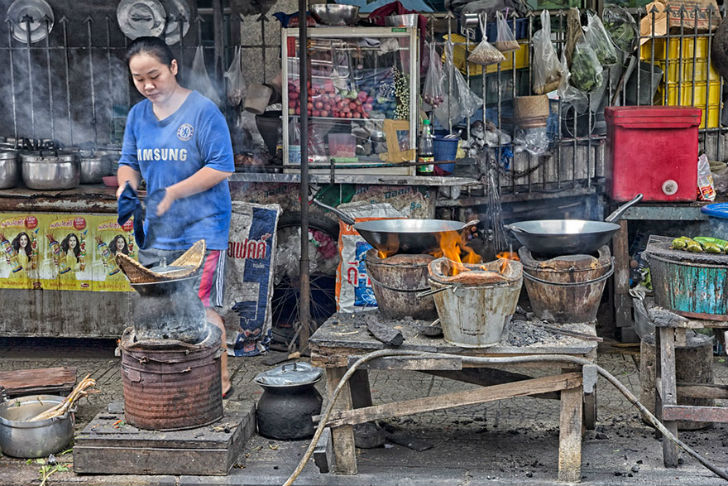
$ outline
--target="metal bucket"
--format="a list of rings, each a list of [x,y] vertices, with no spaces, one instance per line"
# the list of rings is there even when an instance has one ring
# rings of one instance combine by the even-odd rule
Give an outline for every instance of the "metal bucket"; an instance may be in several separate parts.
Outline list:
[[[539,319],[562,323],[595,322],[606,281],[613,274],[614,268],[608,247],[604,246],[599,251],[599,259],[586,255],[570,255],[544,261],[536,261],[527,248],[521,247],[518,253],[524,268],[524,282],[533,311]]]
[[[440,282],[432,277],[428,279],[434,294],[434,298],[445,341],[456,346],[471,348],[478,348],[496,345],[500,341],[504,327],[515,313],[522,284],[522,265],[514,261],[510,263],[516,268],[517,277],[504,283],[480,285],[463,285]]]
[[[683,261],[675,261],[665,257],[646,252],[651,273],[656,304],[691,318],[728,321],[728,266],[717,264],[695,263]]]
[[[379,259],[377,249],[370,249],[366,254],[366,268],[376,299],[379,311],[386,317],[393,319],[408,317],[425,320],[432,320],[436,318],[435,302],[432,297],[417,299],[416,293],[427,290],[428,264],[433,258],[428,255],[403,255],[399,256],[407,259],[403,262],[387,263],[387,259]]]
[[[32,395],[17,398],[0,403],[0,448],[5,455],[21,458],[29,458],[46,457],[50,454],[59,452],[66,448],[73,437],[74,418],[73,413],[67,412],[60,416],[38,421],[27,421],[31,418],[63,402],[64,397],[49,395]]]
[[[221,331],[213,325],[208,325],[209,334],[200,344],[191,344],[167,340],[135,342],[132,328],[126,328],[121,340],[122,360],[122,374],[126,421],[139,428],[155,430],[176,430],[200,427],[215,422],[223,416],[221,381]]]

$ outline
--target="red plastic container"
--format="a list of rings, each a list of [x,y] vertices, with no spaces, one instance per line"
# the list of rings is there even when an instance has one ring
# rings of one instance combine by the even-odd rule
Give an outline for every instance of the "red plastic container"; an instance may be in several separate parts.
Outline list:
[[[647,106],[605,107],[605,116],[607,124],[607,170],[608,188],[612,199],[618,201],[629,201],[638,193],[644,193],[644,201],[695,201],[697,192],[698,129],[701,119],[701,109],[689,107]]]

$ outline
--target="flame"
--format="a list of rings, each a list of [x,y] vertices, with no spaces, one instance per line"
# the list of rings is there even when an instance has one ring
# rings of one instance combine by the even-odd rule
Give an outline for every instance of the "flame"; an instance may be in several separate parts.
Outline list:
[[[456,232],[443,232],[436,234],[440,248],[432,252],[434,258],[439,258],[444,256],[455,263],[452,267],[452,276],[468,270],[462,263],[473,264],[482,263],[482,258],[463,242],[460,234]],[[461,258],[463,252],[466,254]]]

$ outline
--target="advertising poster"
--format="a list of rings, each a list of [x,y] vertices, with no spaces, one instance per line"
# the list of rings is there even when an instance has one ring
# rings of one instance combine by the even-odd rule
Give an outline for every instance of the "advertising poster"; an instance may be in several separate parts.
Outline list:
[[[133,220],[129,220],[122,226],[118,226],[116,216],[99,216],[91,217],[91,225],[93,237],[92,245],[93,249],[92,267],[93,283],[92,289],[96,291],[128,291],[132,290],[125,275],[116,264],[115,257],[116,253],[123,253],[137,260],[137,251],[133,229]]]
[[[43,219],[47,218],[47,224],[45,228],[45,235],[46,241],[44,261],[50,263],[51,277],[55,282],[46,288],[62,290],[91,290],[92,278],[89,249],[89,233],[88,216],[56,214],[46,214]]]
[[[42,289],[41,280],[39,250],[42,243],[42,235],[37,215],[11,214],[0,214],[0,250],[2,254],[0,261],[0,288],[25,289]]]

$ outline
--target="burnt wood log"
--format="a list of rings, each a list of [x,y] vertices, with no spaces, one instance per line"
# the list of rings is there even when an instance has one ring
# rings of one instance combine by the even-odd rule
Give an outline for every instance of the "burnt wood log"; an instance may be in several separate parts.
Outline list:
[[[387,345],[398,347],[404,342],[404,338],[400,330],[395,329],[389,326],[383,325],[379,323],[371,321],[367,321],[367,330],[378,340]]]

